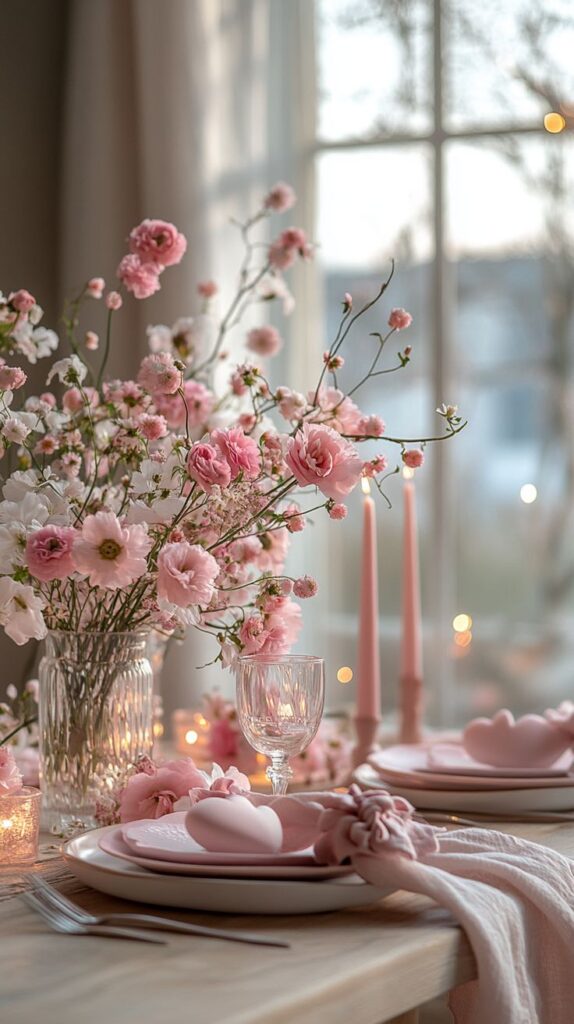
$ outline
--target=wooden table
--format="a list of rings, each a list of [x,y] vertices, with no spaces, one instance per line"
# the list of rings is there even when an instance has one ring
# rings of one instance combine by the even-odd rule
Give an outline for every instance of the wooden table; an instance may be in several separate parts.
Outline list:
[[[475,963],[464,936],[448,914],[425,898],[399,892],[372,907],[307,917],[232,917],[174,911],[175,918],[283,936],[293,944],[290,949],[261,948],[191,937],[170,936],[168,945],[156,946],[88,937],[65,937],[46,931],[45,924],[12,895],[0,871],[0,1019],[3,1024],[229,1024],[412,1024],[417,1020],[416,1008],[475,975]],[[81,885],[55,861],[41,869],[58,876],[57,885],[86,909],[95,911],[135,909],[135,905],[102,895]],[[504,830],[547,845],[574,858],[574,824],[507,826]]]

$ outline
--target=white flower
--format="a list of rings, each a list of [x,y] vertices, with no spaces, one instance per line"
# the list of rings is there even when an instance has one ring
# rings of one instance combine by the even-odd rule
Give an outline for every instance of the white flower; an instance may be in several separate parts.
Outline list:
[[[137,524],[160,525],[169,524],[182,509],[187,498],[171,497],[155,501],[151,506],[138,499],[132,503],[126,515],[126,522],[130,524]]]
[[[11,700],[15,700],[18,695],[18,691],[14,684],[9,684],[6,689],[6,696]]]
[[[57,349],[59,342],[58,336],[55,332],[44,327],[33,328],[32,323],[28,320],[21,320],[16,326],[12,334],[19,352],[26,357],[31,364],[35,364],[39,358],[43,358],[48,356]]]
[[[4,628],[7,635],[18,645],[24,645],[30,638],[43,639],[46,635],[47,631],[42,614],[44,603],[40,597],[36,596],[32,587],[15,581],[8,576],[0,577],[0,623]]]
[[[27,532],[21,523],[13,523],[9,525],[0,525],[0,573],[11,573],[15,570],[17,566],[24,564],[24,557],[27,538]]]
[[[34,491],[38,485],[40,478],[39,473],[33,469],[23,471],[14,471],[6,482],[2,492],[5,499],[12,501],[20,501],[28,491]]]
[[[142,461],[139,472],[135,472],[132,477],[130,491],[135,495],[153,494],[165,490],[170,491],[181,486],[179,478],[174,475],[174,471],[180,464],[177,456],[171,455],[163,464],[150,459],[146,459]]]
[[[295,307],[295,300],[282,276],[278,274],[268,274],[263,277],[256,290],[264,302],[278,298],[282,300],[282,307],[284,315],[289,316]]]
[[[48,386],[56,375],[62,383],[73,384],[82,383],[87,375],[87,367],[75,353],[71,356],[57,361],[51,366],[46,382]]]
[[[28,311],[28,319],[33,326],[38,325],[43,316],[44,311],[40,305],[36,304]]]
[[[458,405],[450,405],[443,403],[436,411],[439,415],[450,421],[457,415],[458,409]]]
[[[49,516],[49,510],[45,495],[39,495],[31,491],[26,491],[19,501],[6,500],[0,503],[0,524],[22,525],[24,529],[31,528],[36,529],[45,524]]]
[[[1,431],[2,435],[10,442],[21,444],[26,438],[30,432],[30,428],[20,419],[15,417],[9,417],[3,424]]]

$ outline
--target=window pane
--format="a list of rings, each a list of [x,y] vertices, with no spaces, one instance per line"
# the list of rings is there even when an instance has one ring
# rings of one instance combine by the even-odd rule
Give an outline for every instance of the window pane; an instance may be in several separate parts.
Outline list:
[[[545,113],[555,110],[574,115],[574,10],[569,0],[546,0],[542,3],[524,0],[444,0],[444,30],[446,56],[445,93],[447,126],[452,130],[515,123],[519,125],[540,123]]]
[[[447,226],[450,256],[459,260],[454,269],[457,307],[455,339],[459,384],[458,397],[470,424],[452,446],[457,502],[458,531],[453,557],[457,581],[457,601],[452,613],[464,612],[473,616],[472,642],[464,648],[450,641],[457,681],[458,718],[508,704],[516,711],[541,710],[567,696],[571,688],[571,624],[574,607],[574,231],[571,204],[574,170],[574,150],[571,140],[543,135],[478,144],[451,143],[448,151]]]
[[[316,0],[317,22],[317,55],[319,82],[319,136],[329,140],[386,135],[406,131],[417,133],[430,130],[432,116],[430,71],[432,50],[430,36],[432,4],[427,0]]]

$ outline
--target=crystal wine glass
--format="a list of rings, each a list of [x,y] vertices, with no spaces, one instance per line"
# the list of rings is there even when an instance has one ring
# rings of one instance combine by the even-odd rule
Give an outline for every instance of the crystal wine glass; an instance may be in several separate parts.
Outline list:
[[[238,717],[243,734],[254,749],[268,756],[271,761],[266,773],[271,782],[274,794],[285,794],[293,773],[288,760],[306,749],[318,730],[324,706],[324,660],[317,657],[300,655],[284,656],[250,655],[239,657],[236,672]]]

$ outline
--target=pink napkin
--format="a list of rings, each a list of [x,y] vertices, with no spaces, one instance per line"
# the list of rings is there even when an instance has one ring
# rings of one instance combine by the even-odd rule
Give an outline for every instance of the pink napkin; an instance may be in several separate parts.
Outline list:
[[[290,847],[312,843],[319,863],[336,864],[349,860],[359,875],[374,886],[397,888],[426,895],[450,911],[466,932],[477,962],[477,979],[453,990],[449,1002],[457,1024],[572,1024],[574,1017],[574,865],[563,856],[547,848],[494,831],[471,828],[450,833],[413,819],[413,809],[409,802],[380,790],[363,792],[355,785],[347,793],[321,792],[281,798],[244,793],[256,803],[270,803],[280,815],[283,800],[290,827]],[[196,793],[195,799],[203,799],[208,793]]]

